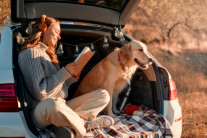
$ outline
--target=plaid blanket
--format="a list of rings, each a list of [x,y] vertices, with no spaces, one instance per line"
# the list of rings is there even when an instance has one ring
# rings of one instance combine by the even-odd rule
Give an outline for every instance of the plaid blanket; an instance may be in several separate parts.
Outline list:
[[[87,138],[96,137],[101,138],[116,137],[139,138],[158,138],[162,137],[169,138],[173,137],[170,129],[170,125],[168,121],[161,115],[159,114],[155,111],[149,108],[142,105],[138,107],[138,111],[136,111],[137,115],[130,116],[125,114],[120,115],[116,118],[114,118],[115,122],[114,125],[107,128],[98,129],[94,129],[90,131],[88,131],[86,136],[84,137]]]

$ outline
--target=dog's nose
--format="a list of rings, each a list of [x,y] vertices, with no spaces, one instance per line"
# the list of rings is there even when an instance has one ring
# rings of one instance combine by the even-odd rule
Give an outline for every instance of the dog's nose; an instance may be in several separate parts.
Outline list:
[[[149,58],[149,62],[152,63],[153,62],[152,58]]]

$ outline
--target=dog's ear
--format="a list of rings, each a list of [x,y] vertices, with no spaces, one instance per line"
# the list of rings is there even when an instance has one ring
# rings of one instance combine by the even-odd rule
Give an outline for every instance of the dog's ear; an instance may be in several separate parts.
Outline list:
[[[125,46],[121,48],[120,55],[126,59],[129,60],[131,59],[131,45],[129,44],[127,45],[125,45]]]

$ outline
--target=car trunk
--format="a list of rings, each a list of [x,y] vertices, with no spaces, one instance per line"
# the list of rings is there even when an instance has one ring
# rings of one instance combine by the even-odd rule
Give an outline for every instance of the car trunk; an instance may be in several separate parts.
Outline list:
[[[37,130],[31,120],[31,118],[27,109],[27,102],[25,98],[25,94],[27,91],[21,73],[18,68],[18,63],[17,58],[20,46],[15,38],[16,32],[21,32],[22,36],[27,36],[25,29],[35,20],[45,14],[50,17],[54,17],[59,19],[61,23],[61,40],[60,42],[63,46],[64,53],[57,56],[60,62],[60,66],[64,66],[68,63],[73,62],[77,54],[76,45],[79,53],[85,46],[91,47],[91,43],[94,46],[95,54],[87,64],[82,71],[80,78],[77,83],[72,84],[69,90],[68,100],[72,98],[76,89],[86,74],[100,61],[110,53],[117,47],[119,48],[123,46],[120,42],[120,38],[115,37],[115,33],[114,29],[115,27],[119,28],[119,32],[124,27],[134,9],[136,9],[137,5],[141,0],[118,0],[123,3],[121,9],[115,9],[112,7],[101,6],[88,3],[84,4],[71,2],[73,0],[19,0],[15,1],[11,0],[11,18],[13,22],[17,23],[21,22],[21,26],[18,26],[11,29],[15,31],[13,34],[14,38],[13,45],[18,47],[13,48],[13,61],[16,92],[21,105],[20,111],[23,111],[25,119],[31,132],[37,136],[39,135]],[[131,79],[130,94],[128,96],[128,86],[120,93],[117,104],[119,110],[125,97],[128,97],[125,104],[132,105],[143,105],[152,109],[163,115],[164,105],[163,100],[169,100],[169,94],[168,75],[166,70],[153,58],[154,63],[148,67],[150,68],[146,70],[138,69]],[[105,36],[108,41],[109,45],[108,49],[103,47]],[[125,41],[131,41],[131,38],[125,34]],[[87,0],[90,1],[97,1],[95,0]]]
[[[94,26],[74,24],[66,25],[63,23],[61,26],[62,31],[61,34],[61,38],[62,38],[60,42],[63,47],[64,53],[57,56],[60,62],[60,66],[64,66],[69,63],[74,61],[77,47],[79,52],[86,46],[92,47],[91,46],[93,43],[95,53],[94,55],[82,70],[80,78],[76,83],[72,84],[69,89],[69,93],[68,100],[72,98],[74,94],[76,89],[86,74],[100,61],[110,53],[116,48],[119,48],[123,46],[119,41],[115,41],[111,39],[109,39],[113,33],[112,28],[108,28],[103,26],[98,29]],[[155,63],[153,63],[148,71],[144,71],[138,68],[136,72],[133,76],[131,80],[131,90],[126,104],[135,105],[143,105],[148,107],[162,114],[163,107],[162,102],[159,97],[163,96],[158,92],[159,90],[158,85],[160,84],[156,81],[156,77],[157,72],[156,71],[157,67]],[[27,90],[24,84],[23,79],[19,70],[18,71],[17,57],[19,50],[20,45],[16,43],[16,38],[14,38],[14,45],[17,45],[18,49],[14,49],[14,64],[16,68],[14,69],[15,73],[15,81],[17,85],[17,94],[21,104],[21,108],[24,112],[25,118],[29,128],[34,134],[38,135],[38,133],[35,129],[35,127],[31,120],[31,119],[26,106],[25,106],[27,102],[24,96]],[[118,110],[122,104],[123,98],[124,98],[129,87],[126,87],[120,94],[118,98],[117,106]],[[108,38],[109,48],[103,48],[104,37]],[[132,39],[126,36],[125,37],[126,42]],[[19,29],[15,31],[21,32],[23,31]],[[149,76],[154,76],[154,78]]]
[[[74,61],[75,57],[75,50],[77,46],[79,50],[79,52],[86,46],[87,46],[91,47],[91,43],[93,43],[95,53],[94,55],[82,70],[80,78],[77,83],[73,84],[70,88],[69,93],[69,99],[72,98],[75,91],[81,81],[86,74],[100,61],[106,56],[112,52],[115,48],[118,48],[122,46],[122,44],[118,42],[117,43],[112,40],[108,39],[109,47],[105,49],[103,47],[104,35],[102,34],[98,35],[94,35],[91,31],[90,33],[82,32],[76,33],[74,36],[74,32],[70,33],[63,29],[63,26],[62,29],[62,33],[61,38],[62,36],[61,42],[63,46],[64,52],[64,54],[58,56],[61,66],[65,66],[66,64]],[[157,85],[159,85],[156,81],[156,73],[154,68],[157,68],[155,63],[153,63],[148,71],[144,71],[140,69],[137,69],[131,80],[131,86],[130,94],[127,101],[127,104],[134,105],[143,105],[153,109],[157,111],[158,112],[162,113],[162,109],[159,96],[160,97],[161,97],[157,90],[158,90]],[[122,103],[124,97],[125,97],[128,90],[129,86],[126,86],[122,91],[119,96],[119,98],[117,104],[117,108],[119,109]],[[125,35],[126,41],[131,41],[129,40],[131,39],[126,36]],[[149,73],[150,74],[155,77],[155,78],[150,77]]]

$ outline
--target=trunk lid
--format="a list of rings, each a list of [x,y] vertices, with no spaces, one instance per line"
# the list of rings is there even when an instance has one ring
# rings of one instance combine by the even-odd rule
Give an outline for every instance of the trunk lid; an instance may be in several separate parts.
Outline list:
[[[140,1],[141,0],[49,0],[12,0],[11,3],[11,17],[13,22],[17,23],[24,19],[30,20],[34,20],[37,18],[41,17],[42,14],[44,14],[51,17],[57,18],[61,21],[76,21],[92,23],[103,24],[111,26],[115,26],[119,25],[124,26],[128,20],[130,16],[137,6]]]

